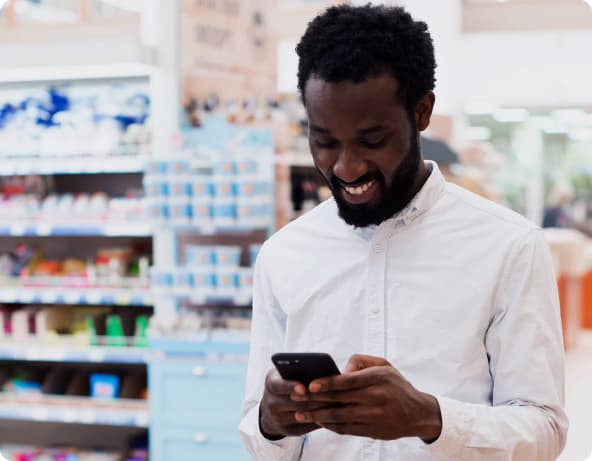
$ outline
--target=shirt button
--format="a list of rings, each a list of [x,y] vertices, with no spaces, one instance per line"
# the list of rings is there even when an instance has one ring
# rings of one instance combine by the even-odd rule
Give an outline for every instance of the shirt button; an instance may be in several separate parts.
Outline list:
[[[373,248],[375,253],[382,253],[383,249],[383,245],[379,243],[376,243]]]
[[[380,311],[380,306],[377,304],[372,304],[371,307],[371,313],[374,314],[378,314]]]

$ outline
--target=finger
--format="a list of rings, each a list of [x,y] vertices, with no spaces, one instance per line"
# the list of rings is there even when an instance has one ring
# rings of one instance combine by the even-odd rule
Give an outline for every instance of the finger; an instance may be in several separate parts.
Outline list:
[[[286,425],[282,433],[287,436],[300,436],[313,431],[320,429],[322,427],[314,423],[309,423],[303,424],[297,423],[295,424]]]
[[[360,389],[366,388],[378,383],[382,380],[387,372],[392,370],[392,366],[374,366],[362,370],[340,375],[317,379],[311,382],[308,388],[311,393],[335,391],[342,391]]]
[[[365,424],[350,423],[340,424],[335,424],[330,423],[324,424],[321,427],[341,435],[347,435],[367,437],[371,437],[368,426]]]
[[[359,371],[373,366],[390,366],[391,364],[385,359],[381,357],[372,356],[368,355],[356,354],[350,358],[346,367],[344,373],[350,373],[355,371]]]
[[[303,412],[315,411],[328,408],[334,407],[336,405],[334,403],[324,402],[308,401],[310,402],[296,402],[284,403],[270,406],[271,410],[278,414],[286,413]]]
[[[327,424],[361,423],[362,421],[358,420],[360,413],[357,407],[349,406],[347,407],[333,407],[314,411],[304,412],[296,412],[294,416],[297,421],[301,423],[309,423],[313,422],[323,426]]]
[[[309,393],[307,395],[303,396],[299,394],[291,394],[290,399],[294,402],[313,402],[321,404],[337,404],[341,405],[346,404],[353,404],[360,403],[366,400],[367,396],[367,389],[359,389],[355,390],[337,391],[332,391]]]
[[[279,396],[281,395],[288,396],[293,393],[302,395],[306,394],[306,388],[303,384],[293,381],[289,381],[281,378],[269,377],[266,381],[266,389],[271,393]]]

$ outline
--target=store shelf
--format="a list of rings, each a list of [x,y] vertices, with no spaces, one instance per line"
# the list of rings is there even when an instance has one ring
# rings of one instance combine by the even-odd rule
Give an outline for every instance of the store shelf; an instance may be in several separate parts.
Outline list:
[[[118,288],[79,288],[63,286],[61,287],[42,287],[10,286],[0,285],[0,303],[46,304],[81,305],[104,305],[149,306],[153,304],[151,293],[148,289]]]
[[[4,340],[0,341],[0,360],[12,360],[58,362],[75,362],[131,364],[144,364],[148,362],[150,355],[148,348],[126,347],[114,347],[84,346],[68,344],[66,345],[53,345],[40,342],[17,342],[11,339],[10,341]]]
[[[214,295],[208,296],[198,296],[176,295],[177,299],[182,303],[185,302],[194,305],[213,305],[237,307],[250,307],[251,303],[251,297],[238,295],[234,296],[218,296]]]
[[[8,157],[5,155],[0,155],[0,176],[23,175],[28,175],[37,174],[41,175],[62,174],[87,174],[110,173],[140,173],[144,171],[146,160],[145,156],[135,155],[90,156],[72,157],[28,157],[24,158]]]
[[[259,231],[267,231],[268,227],[263,226],[241,225],[235,225],[217,226],[213,224],[181,224],[167,223],[159,226],[160,228],[171,229],[179,233],[190,233],[202,235],[247,235]]]
[[[79,397],[49,396],[21,396],[13,394],[0,394],[0,419],[26,420],[61,423],[138,427],[144,428],[148,427],[149,421],[148,405],[146,401],[126,400],[116,400],[102,401],[89,398]]]
[[[51,223],[29,220],[31,221],[15,221],[8,225],[0,225],[0,236],[20,236],[29,237],[44,236],[67,237],[81,236],[114,237],[123,236],[144,237],[148,237],[152,235],[152,228],[148,223],[128,222],[111,223],[107,222],[86,223],[82,224]]]

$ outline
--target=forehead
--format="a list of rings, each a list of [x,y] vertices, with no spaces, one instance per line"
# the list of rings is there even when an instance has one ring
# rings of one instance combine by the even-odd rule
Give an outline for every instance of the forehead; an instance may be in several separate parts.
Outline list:
[[[306,108],[311,124],[315,124],[325,127],[343,123],[356,125],[361,128],[366,124],[374,124],[397,123],[401,117],[406,117],[405,109],[398,96],[399,84],[395,78],[387,73],[358,83],[348,81],[340,82],[328,82],[314,75],[308,80],[305,86],[304,97]]]

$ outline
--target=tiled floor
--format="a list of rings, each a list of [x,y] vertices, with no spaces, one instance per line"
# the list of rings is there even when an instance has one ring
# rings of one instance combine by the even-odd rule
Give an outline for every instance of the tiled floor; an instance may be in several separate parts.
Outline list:
[[[570,422],[570,428],[566,447],[559,460],[564,461],[592,461],[592,331],[580,334],[576,347],[569,351],[566,356],[566,406]]]

